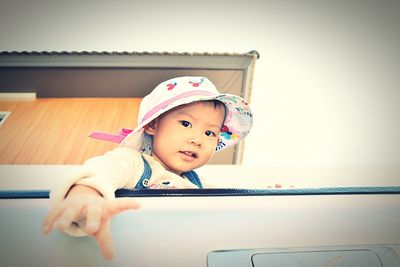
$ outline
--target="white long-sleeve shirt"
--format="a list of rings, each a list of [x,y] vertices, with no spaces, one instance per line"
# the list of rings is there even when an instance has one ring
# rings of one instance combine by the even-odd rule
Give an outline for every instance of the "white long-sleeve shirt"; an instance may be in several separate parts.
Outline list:
[[[141,177],[144,171],[144,163],[141,155],[138,151],[128,147],[120,146],[108,152],[103,155],[91,158],[84,162],[76,173],[66,180],[59,184],[56,188],[52,189],[50,195],[51,205],[53,206],[62,201],[66,196],[71,187],[76,184],[81,185],[85,185],[93,188],[100,192],[105,199],[114,199],[116,189],[134,189]],[[142,154],[150,165],[152,172],[149,181],[149,188],[198,188],[192,183],[186,178],[166,170],[161,164],[152,157],[146,154]],[[80,236],[87,234],[78,226],[74,224],[66,232],[71,235]],[[202,179],[202,183],[205,188],[210,186],[207,186]]]

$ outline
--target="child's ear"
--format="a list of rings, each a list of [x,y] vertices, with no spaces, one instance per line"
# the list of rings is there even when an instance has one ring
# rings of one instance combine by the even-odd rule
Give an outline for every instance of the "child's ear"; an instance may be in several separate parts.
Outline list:
[[[157,125],[157,119],[156,119],[152,121],[145,126],[144,125],[144,130],[147,134],[152,136],[152,134],[153,136]]]

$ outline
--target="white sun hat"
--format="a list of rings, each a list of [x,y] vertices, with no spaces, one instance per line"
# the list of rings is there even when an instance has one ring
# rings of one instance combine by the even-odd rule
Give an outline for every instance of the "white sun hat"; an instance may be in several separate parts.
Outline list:
[[[131,147],[147,153],[151,152],[151,142],[144,134],[143,127],[162,114],[176,107],[198,101],[217,100],[223,103],[226,108],[226,114],[224,124],[221,130],[219,142],[216,147],[216,151],[220,151],[226,148],[234,145],[241,141],[249,132],[252,126],[252,113],[248,104],[244,99],[236,95],[219,93],[215,86],[210,80],[205,77],[191,76],[183,76],[170,79],[159,84],[155,88],[151,93],[144,97],[140,104],[137,127],[134,130],[122,129],[119,134],[115,135],[97,132],[92,132],[91,137],[120,143],[123,146]]]

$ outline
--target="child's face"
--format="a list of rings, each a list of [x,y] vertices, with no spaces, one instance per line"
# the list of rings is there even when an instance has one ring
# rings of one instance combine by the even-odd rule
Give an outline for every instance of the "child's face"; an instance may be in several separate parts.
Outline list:
[[[223,105],[215,107],[213,102],[196,102],[180,106],[166,113],[158,118],[145,128],[146,133],[153,136],[152,151],[152,156],[162,164],[167,169],[178,174],[192,170],[203,165],[209,161],[215,150],[224,119],[225,113],[225,109]]]

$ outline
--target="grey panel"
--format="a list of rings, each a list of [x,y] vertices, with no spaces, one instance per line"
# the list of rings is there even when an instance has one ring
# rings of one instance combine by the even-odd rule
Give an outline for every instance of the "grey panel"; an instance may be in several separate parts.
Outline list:
[[[372,267],[393,267],[400,266],[400,259],[394,250],[389,246],[345,246],[341,247],[323,247],[305,248],[301,249],[297,248],[281,250],[267,249],[238,250],[226,251],[217,251],[208,253],[208,267],[220,267],[224,266],[237,267],[243,267],[247,266],[258,267],[322,267],[326,266],[333,267],[351,267],[355,266]]]
[[[339,251],[319,251],[307,252],[285,253],[271,253],[257,254],[252,257],[252,262],[255,267],[289,267],[294,266],[303,267],[321,267],[325,266],[336,267],[359,266],[370,267],[383,267],[379,259],[377,254],[370,250]]]

